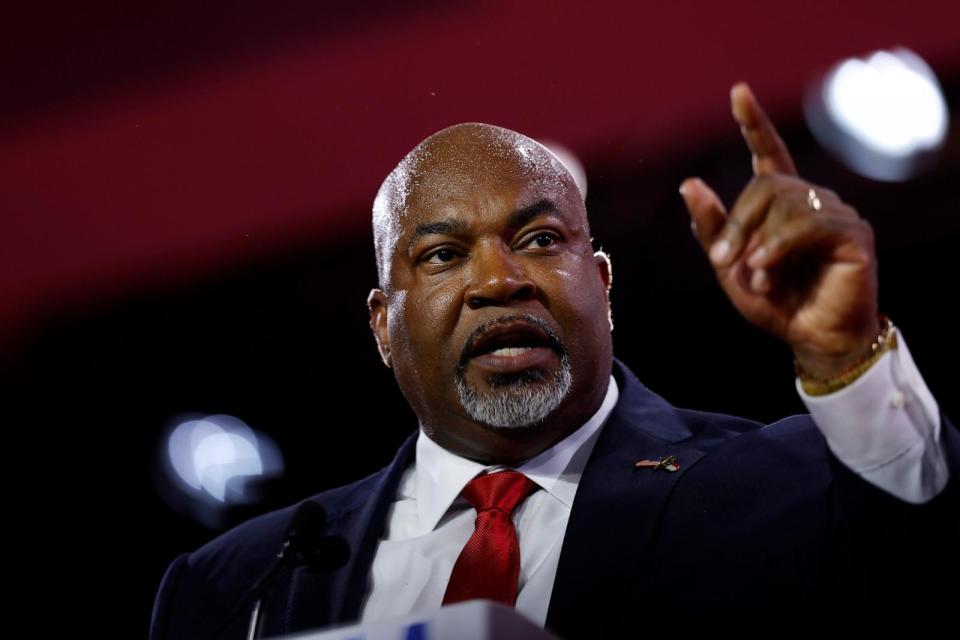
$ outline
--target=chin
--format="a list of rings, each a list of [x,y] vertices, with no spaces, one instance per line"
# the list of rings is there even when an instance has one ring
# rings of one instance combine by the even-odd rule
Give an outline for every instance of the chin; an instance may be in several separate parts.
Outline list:
[[[539,369],[531,369],[509,374],[495,374],[488,377],[487,389],[481,390],[467,380],[462,369],[458,369],[455,379],[459,400],[468,416],[477,422],[499,430],[533,428],[543,423],[560,405],[567,396],[572,385],[572,376],[569,358],[562,357],[559,369],[549,372]]]

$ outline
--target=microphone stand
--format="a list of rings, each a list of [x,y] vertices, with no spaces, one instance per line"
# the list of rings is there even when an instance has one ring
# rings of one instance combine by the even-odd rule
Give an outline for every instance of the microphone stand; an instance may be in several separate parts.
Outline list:
[[[314,502],[308,501],[301,504],[294,513],[282,546],[275,561],[261,577],[251,586],[212,636],[211,640],[219,638],[252,600],[254,604],[247,627],[247,640],[254,640],[259,636],[263,620],[263,606],[264,598],[274,580],[283,573],[305,564],[312,573],[323,573],[343,567],[349,558],[349,548],[345,540],[337,536],[321,536],[320,532],[325,524],[326,516],[322,507]]]

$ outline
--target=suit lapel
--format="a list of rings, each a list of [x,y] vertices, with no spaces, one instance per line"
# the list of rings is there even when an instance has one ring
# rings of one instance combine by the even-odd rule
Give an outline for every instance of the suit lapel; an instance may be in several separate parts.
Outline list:
[[[401,447],[391,464],[374,478],[373,490],[353,498],[354,505],[337,514],[331,513],[327,533],[341,536],[349,543],[350,555],[348,563],[341,569],[333,573],[317,576],[304,569],[298,569],[293,574],[287,599],[286,632],[324,627],[333,624],[358,620],[376,546],[385,529],[388,509],[395,498],[401,476],[414,459],[417,434],[413,434]]]
[[[670,493],[677,482],[704,454],[699,449],[675,444],[691,437],[689,430],[669,404],[644,388],[626,368],[617,363],[621,397],[602,432],[581,478],[565,535],[547,618],[546,626],[563,637],[583,637],[605,634],[597,625],[614,620],[625,590],[636,576],[638,567],[655,531]],[[642,459],[656,460],[669,455],[675,455],[681,465],[678,471],[635,469],[635,463]]]

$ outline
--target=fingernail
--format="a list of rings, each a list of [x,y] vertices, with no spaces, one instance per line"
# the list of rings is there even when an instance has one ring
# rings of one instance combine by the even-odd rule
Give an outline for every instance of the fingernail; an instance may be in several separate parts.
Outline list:
[[[765,247],[761,246],[750,255],[747,261],[748,266],[755,269],[759,267],[767,257],[767,250]]]
[[[731,249],[729,241],[725,240],[721,240],[712,245],[710,252],[710,258],[715,263],[723,263],[729,254]]]
[[[768,282],[768,278],[765,270],[758,269],[753,271],[751,278],[751,288],[756,292],[761,292],[765,290]]]

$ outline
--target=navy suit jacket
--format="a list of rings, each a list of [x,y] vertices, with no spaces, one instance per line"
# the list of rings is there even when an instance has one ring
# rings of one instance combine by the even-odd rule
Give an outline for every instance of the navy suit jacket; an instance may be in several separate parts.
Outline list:
[[[563,544],[546,624],[561,637],[633,637],[658,633],[683,636],[700,634],[800,636],[812,632],[873,629],[890,632],[899,623],[927,622],[946,611],[952,595],[933,581],[941,574],[960,576],[956,550],[960,529],[956,479],[933,502],[920,506],[906,504],[867,484],[834,459],[809,416],[794,416],[766,426],[742,418],[677,409],[647,389],[618,361],[614,372],[622,393],[602,431],[580,481]],[[327,533],[346,538],[352,557],[343,569],[321,576],[299,568],[277,580],[265,604],[265,637],[358,620],[373,557],[401,476],[413,459],[415,436],[410,437],[387,468],[360,481],[312,497],[327,513]],[[208,638],[276,557],[296,505],[248,521],[190,554],[178,557],[167,571],[155,601],[151,638]],[[954,476],[960,459],[960,436],[944,417],[942,428]],[[679,472],[635,468],[634,462],[673,454],[680,462]],[[247,616],[242,614],[223,637],[243,637]]]

